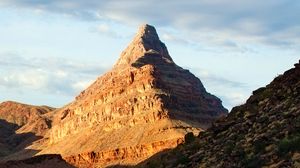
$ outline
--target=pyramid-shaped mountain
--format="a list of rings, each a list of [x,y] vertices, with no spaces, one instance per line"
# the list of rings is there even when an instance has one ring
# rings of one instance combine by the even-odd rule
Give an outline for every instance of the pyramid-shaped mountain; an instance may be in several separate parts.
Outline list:
[[[227,110],[222,105],[220,100],[206,91],[200,80],[187,70],[183,69],[175,64],[170,56],[166,47],[160,40],[154,27],[149,25],[144,25],[140,27],[138,32],[131,43],[122,53],[119,59],[112,70],[100,77],[90,86],[79,94],[74,101],[53,113],[51,130],[45,136],[43,141],[37,142],[27,148],[41,151],[37,154],[47,154],[52,153],[61,154],[68,162],[77,166],[96,165],[107,165],[123,163],[134,164],[162,150],[175,147],[184,140],[185,134],[189,132],[197,133],[208,128],[214,120],[227,114]]]

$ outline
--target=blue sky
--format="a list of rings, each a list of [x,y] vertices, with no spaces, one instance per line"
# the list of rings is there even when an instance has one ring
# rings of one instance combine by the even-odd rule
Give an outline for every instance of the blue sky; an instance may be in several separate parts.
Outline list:
[[[166,44],[173,59],[177,64],[189,70],[201,79],[207,90],[221,98],[225,106],[230,109],[234,106],[241,104],[251,95],[252,91],[267,84],[275,77],[293,66],[300,59],[300,1],[290,0],[267,0],[262,2],[258,0],[246,1],[222,0],[194,0],[186,1],[178,0],[166,1],[150,0],[146,1],[124,0],[101,1],[97,0],[45,0],[41,1],[33,0],[0,0],[0,101],[13,100],[31,104],[45,104],[59,107],[73,100],[76,95],[99,76],[110,69],[118,58],[121,52],[131,40],[139,25],[147,23],[156,27],[162,41]]]

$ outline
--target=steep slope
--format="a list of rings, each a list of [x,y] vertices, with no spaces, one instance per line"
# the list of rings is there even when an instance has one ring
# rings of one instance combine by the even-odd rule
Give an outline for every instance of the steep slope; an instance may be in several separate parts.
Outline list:
[[[38,154],[57,153],[62,154],[67,161],[77,166],[96,165],[106,165],[119,163],[134,164],[150,156],[155,153],[168,148],[173,148],[183,141],[184,135],[189,132],[198,132],[208,128],[214,120],[227,114],[227,110],[221,105],[221,101],[216,97],[206,92],[200,80],[188,71],[183,69],[175,64],[169,54],[164,44],[160,41],[155,28],[149,25],[143,25],[129,46],[122,53],[120,58],[111,71],[98,78],[93,84],[76,97],[76,100],[62,108],[55,111],[55,115],[53,119],[52,128],[46,138],[50,141],[42,145],[34,143],[31,147],[42,151]]]
[[[199,137],[194,140],[190,137],[191,142],[180,146],[172,151],[158,155],[141,164],[142,167],[160,167],[217,167],[224,168],[228,167],[232,168],[237,167],[270,167],[274,168],[293,167],[300,167],[300,62],[295,64],[295,68],[288,70],[284,74],[277,77],[268,85],[253,92],[253,95],[247,100],[246,104],[233,108],[227,117],[219,120],[206,132],[202,133]]]
[[[49,118],[44,115],[55,109],[47,106],[36,106],[19,103],[10,101],[0,103],[0,160],[7,158],[12,154],[16,152],[22,152],[25,147],[29,145],[33,142],[37,140],[42,138],[47,132],[51,126],[51,122]],[[19,154],[17,158],[22,158]]]

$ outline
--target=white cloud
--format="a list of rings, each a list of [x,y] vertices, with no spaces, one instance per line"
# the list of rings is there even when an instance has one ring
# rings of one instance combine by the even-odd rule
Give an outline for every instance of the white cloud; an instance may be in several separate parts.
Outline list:
[[[106,33],[110,31],[110,27],[106,24],[103,23],[98,26],[98,30],[101,32]]]
[[[69,75],[68,72],[61,70],[56,70],[58,71],[54,72],[56,76],[60,78],[64,78],[68,76]]]
[[[92,63],[87,63],[79,62],[57,58],[38,58],[21,56],[14,54],[10,54],[0,53],[0,66],[5,66],[5,68],[0,69],[0,87],[4,88],[8,90],[17,90],[21,91],[26,90],[37,90],[42,93],[74,96],[87,87],[97,76],[105,71],[107,67],[102,67],[96,62]]]
[[[93,80],[89,80],[85,81],[80,81],[76,82],[71,85],[73,89],[78,91],[86,89],[88,86],[92,84]]]
[[[5,75],[1,75],[0,80],[0,85],[5,86],[9,88],[13,88],[21,86],[25,89],[39,89],[43,88],[46,84],[48,79],[47,78],[43,72],[39,70],[33,71],[35,70],[25,70],[27,71],[18,72],[16,71],[8,73]]]

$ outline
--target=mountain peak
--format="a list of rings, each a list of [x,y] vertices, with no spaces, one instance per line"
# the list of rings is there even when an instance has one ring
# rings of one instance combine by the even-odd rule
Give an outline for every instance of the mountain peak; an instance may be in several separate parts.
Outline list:
[[[167,49],[164,43],[160,41],[159,37],[156,31],[155,27],[147,24],[144,24],[139,27],[138,31],[132,41],[128,46],[121,54],[121,55],[119,59],[115,65],[115,67],[131,66],[131,64],[148,53],[155,53],[155,54],[160,56],[166,61],[170,63],[173,63],[173,61],[169,54]]]
[[[140,26],[137,33],[135,38],[139,38],[155,40],[159,40],[158,34],[157,33],[155,27],[147,24],[144,24]]]

